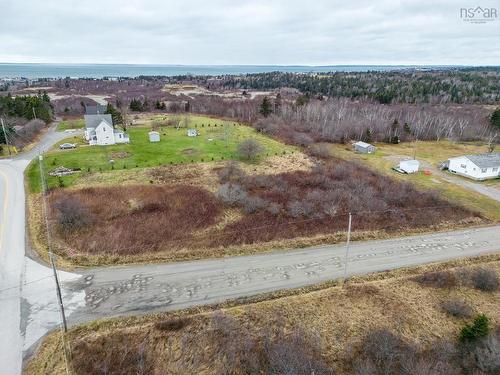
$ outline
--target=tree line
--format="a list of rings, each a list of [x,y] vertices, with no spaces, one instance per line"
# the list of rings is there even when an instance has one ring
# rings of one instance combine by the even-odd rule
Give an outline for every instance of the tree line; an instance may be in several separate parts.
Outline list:
[[[287,87],[296,89],[312,97],[324,97],[337,98],[344,97],[352,99],[369,99],[383,104],[396,103],[422,103],[441,104],[448,103],[469,104],[473,103],[492,104],[500,102],[500,71],[492,68],[491,70],[447,70],[425,71],[410,70],[383,72],[339,72],[317,73],[295,73],[277,72],[221,76],[216,80],[205,77],[189,77],[190,81],[204,85],[208,88],[271,90]],[[181,81],[187,77],[172,77],[170,81]]]
[[[41,119],[46,123],[50,122],[52,118],[52,107],[49,96],[45,92],[34,95],[17,96],[13,97],[10,93],[5,96],[0,96],[0,116],[17,117],[23,118],[29,120],[36,118]]]

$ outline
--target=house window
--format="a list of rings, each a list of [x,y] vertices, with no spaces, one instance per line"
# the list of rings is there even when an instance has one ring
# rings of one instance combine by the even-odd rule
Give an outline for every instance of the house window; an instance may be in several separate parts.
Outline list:
[[[494,167],[492,170],[493,172],[497,172],[498,171],[498,167]]]
[[[460,167],[464,169],[466,169],[466,165],[465,164],[461,164]]]
[[[487,172],[487,168],[482,168],[481,171],[482,173],[486,173]]]

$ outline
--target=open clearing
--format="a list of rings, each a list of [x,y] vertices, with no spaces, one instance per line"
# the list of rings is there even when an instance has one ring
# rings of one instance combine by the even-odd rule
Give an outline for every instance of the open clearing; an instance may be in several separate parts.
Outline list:
[[[464,361],[468,365],[476,364],[476,359],[469,360],[472,349],[461,346],[458,342],[459,330],[478,313],[487,314],[493,327],[500,325],[499,291],[481,291],[469,282],[470,275],[480,268],[500,272],[500,259],[499,254],[483,257],[424,266],[415,269],[399,270],[362,277],[352,278],[346,288],[335,282],[320,286],[262,296],[248,304],[229,303],[219,309],[209,307],[142,317],[118,318],[97,321],[71,329],[67,336],[72,353],[71,365],[75,374],[86,375],[102,373],[127,375],[140,373],[171,374],[193,373],[214,374],[226,373],[243,374],[252,369],[270,373],[273,366],[300,366],[308,363],[314,365],[318,374],[331,373],[320,369],[333,369],[336,374],[365,374],[370,361],[378,358],[379,362],[371,363],[372,368],[389,363],[393,366],[387,374],[402,373],[401,365],[413,374],[421,373],[430,374],[438,366],[447,374],[461,374],[454,369]],[[36,355],[27,365],[25,374],[64,374],[65,370],[59,330],[47,336]],[[457,300],[468,307],[472,316],[454,317],[443,308],[444,304]],[[367,347],[367,337],[378,330],[392,334],[373,348]],[[381,345],[389,345],[389,357],[373,357],[373,351],[383,350]],[[494,364],[494,352],[487,358],[487,352],[481,352],[482,359],[489,358]],[[415,280],[431,280],[430,286]],[[431,275],[440,275],[441,279],[437,279]]]
[[[380,143],[376,144],[377,150],[374,154],[358,154],[353,151],[351,146],[336,144],[331,145],[333,154],[338,157],[348,160],[358,160],[380,172],[397,179],[414,183],[417,187],[439,191],[443,197],[455,203],[479,212],[489,219],[496,221],[500,221],[500,202],[494,200],[478,193],[452,183],[444,178],[448,172],[444,171],[439,171],[437,167],[438,163],[446,160],[451,157],[470,154],[487,153],[487,146],[483,144],[469,143],[456,143],[448,141],[420,141],[409,143],[402,143],[397,145]],[[413,158],[414,153],[421,163],[420,172],[411,175],[401,174],[390,169],[397,165],[399,161],[408,158]],[[500,180],[485,182],[490,185],[500,184]],[[430,176],[424,173],[425,168],[430,171]]]
[[[89,146],[79,137],[71,137],[62,141],[55,146],[53,150],[45,155],[45,171],[49,172],[57,167],[62,166],[73,169],[80,168],[84,173],[124,170],[134,168],[141,168],[172,164],[181,164],[236,159],[240,159],[236,152],[237,145],[244,140],[250,138],[256,139],[264,148],[259,159],[274,155],[290,153],[297,151],[295,147],[284,145],[257,132],[252,128],[237,123],[200,116],[189,116],[187,126],[177,129],[172,126],[163,126],[159,129],[161,141],[157,143],[149,143],[148,133],[151,129],[151,120],[142,126],[130,127],[127,131],[132,143],[109,146]],[[40,191],[40,179],[38,162],[34,161],[30,166],[27,172],[31,192]],[[60,178],[47,176],[48,187],[55,187],[61,185],[70,186],[83,176],[81,172],[73,175]],[[58,145],[66,142],[77,143],[79,147],[73,150],[59,150]],[[199,133],[198,137],[188,137],[186,128],[195,128]],[[121,154],[127,157],[114,157]],[[156,116],[162,118],[167,116]]]

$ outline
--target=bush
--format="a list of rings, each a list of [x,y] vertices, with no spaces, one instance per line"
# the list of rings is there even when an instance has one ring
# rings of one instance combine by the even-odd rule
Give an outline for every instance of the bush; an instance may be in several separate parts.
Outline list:
[[[57,222],[61,230],[65,232],[70,232],[81,229],[90,225],[93,221],[93,217],[89,210],[77,198],[71,197],[63,197],[55,203],[54,206],[57,211]]]
[[[326,158],[330,156],[331,156],[330,147],[328,144],[322,143],[320,144],[315,144],[310,147],[309,150],[310,155],[320,158]]]
[[[489,323],[489,318],[483,314],[479,314],[474,320],[473,324],[466,324],[462,329],[459,334],[459,338],[461,342],[468,343],[473,342],[488,335],[490,330]]]
[[[475,288],[484,291],[489,291],[489,292],[498,290],[499,284],[499,279],[497,274],[494,269],[488,268],[478,268],[472,272],[471,276],[471,280]]]
[[[234,161],[230,161],[227,165],[219,170],[218,173],[219,178],[222,183],[233,182],[239,181],[239,180],[245,176],[245,172],[240,168],[239,163]]]
[[[250,138],[241,142],[237,147],[237,152],[241,157],[249,160],[251,159],[255,159],[259,154],[263,152],[263,148],[257,140]]]
[[[185,327],[191,322],[191,318],[184,318],[180,317],[182,318],[175,318],[167,320],[161,321],[155,323],[155,328],[161,331],[177,331]]]
[[[441,305],[442,309],[446,312],[453,316],[462,318],[471,317],[474,311],[473,309],[466,301],[457,299],[452,299],[454,300],[450,300],[444,301]]]
[[[217,195],[225,204],[232,205],[236,205],[243,202],[247,198],[248,194],[240,185],[232,183],[224,183],[218,190]]]
[[[456,277],[452,272],[448,271],[434,271],[432,272],[426,272],[413,278],[413,280],[423,285],[441,288],[450,288],[456,286]]]

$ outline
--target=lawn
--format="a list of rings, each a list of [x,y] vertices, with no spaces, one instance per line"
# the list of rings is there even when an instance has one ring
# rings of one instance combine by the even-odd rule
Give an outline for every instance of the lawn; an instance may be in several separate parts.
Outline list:
[[[377,150],[374,154],[356,154],[350,146],[335,144],[331,146],[333,155],[348,160],[356,160],[368,165],[380,172],[398,179],[411,182],[423,188],[437,190],[446,198],[465,207],[478,211],[491,220],[500,221],[500,203],[480,194],[447,181],[442,176],[449,172],[437,170],[437,164],[451,157],[470,154],[487,153],[487,145],[476,143],[454,143],[450,141],[441,141],[437,142],[427,141],[396,144],[376,144]],[[421,162],[420,172],[412,175],[401,174],[390,169],[397,165],[400,159],[414,157]],[[498,183],[499,180],[487,182],[493,184]],[[427,169],[431,173],[427,175],[423,171]]]
[[[57,127],[57,131],[64,131],[72,129],[83,129],[85,125],[84,120],[85,119],[73,119],[71,120],[64,120],[59,123]]]
[[[150,143],[148,137],[151,126],[146,124],[129,128],[127,132],[132,142],[128,145],[96,146],[88,146],[80,138],[72,137],[62,140],[49,152],[45,156],[45,168],[46,172],[60,166],[71,168],[79,168],[84,172],[60,178],[46,176],[49,187],[61,185],[69,186],[77,179],[81,178],[84,173],[113,171],[135,168],[155,167],[160,165],[203,162],[233,159],[240,159],[236,151],[238,144],[247,138],[254,138],[262,145],[264,150],[258,159],[268,156],[294,152],[296,148],[284,145],[257,132],[253,128],[232,122],[200,116],[190,116],[189,128],[196,128],[200,135],[196,137],[188,137],[186,128],[177,129],[172,126],[162,126],[160,130],[161,141],[157,143]],[[37,160],[30,165],[27,174],[31,191],[36,192],[40,190],[39,166]],[[64,142],[79,143],[79,148],[72,150],[59,150],[58,146]]]

